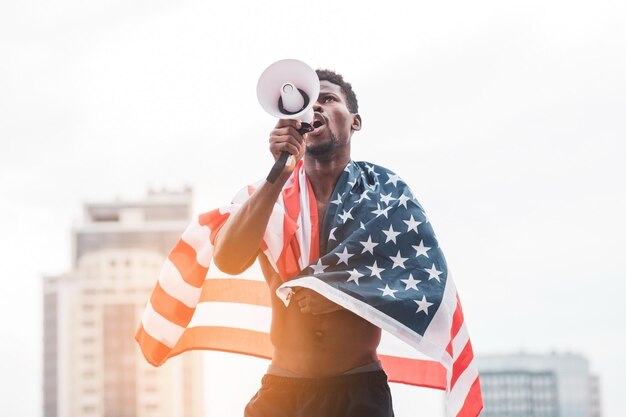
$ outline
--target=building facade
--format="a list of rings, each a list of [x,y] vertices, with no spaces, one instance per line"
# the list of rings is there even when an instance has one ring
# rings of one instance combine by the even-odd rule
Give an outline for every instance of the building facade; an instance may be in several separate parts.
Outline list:
[[[484,405],[483,417],[600,417],[598,379],[590,374],[588,361],[585,357],[575,354],[558,354],[554,353],[545,355],[520,353],[504,355],[483,355],[476,358],[481,379]]]
[[[44,373],[43,377],[44,399],[44,417],[202,417],[203,413],[201,353],[190,352],[170,360],[163,366],[154,368],[145,361],[134,340],[134,335],[164,259],[189,223],[191,212],[191,190],[178,192],[150,192],[142,202],[119,201],[84,205],[84,220],[73,232],[73,268],[64,275],[44,277],[43,309],[44,313]]]

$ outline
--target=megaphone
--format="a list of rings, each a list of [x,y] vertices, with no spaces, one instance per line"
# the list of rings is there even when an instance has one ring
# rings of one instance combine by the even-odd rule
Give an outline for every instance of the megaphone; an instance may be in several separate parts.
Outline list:
[[[298,120],[302,122],[302,127],[298,131],[302,134],[313,130],[311,124],[314,117],[313,107],[319,95],[320,87],[320,82],[315,70],[302,61],[291,59],[286,59],[275,62],[264,70],[257,83],[257,98],[264,110],[271,115],[278,118]],[[272,168],[267,178],[267,182],[274,183],[283,169],[290,155],[288,152],[283,152]]]

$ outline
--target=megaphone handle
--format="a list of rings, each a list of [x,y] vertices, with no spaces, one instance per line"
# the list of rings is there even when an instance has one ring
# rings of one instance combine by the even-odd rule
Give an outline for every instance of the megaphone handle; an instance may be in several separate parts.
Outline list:
[[[280,156],[271,169],[266,179],[269,183],[273,184],[276,180],[284,168],[288,159],[290,155],[287,151],[283,151]],[[300,129],[297,131],[302,135],[309,132],[313,130],[313,126],[308,123],[303,122]]]

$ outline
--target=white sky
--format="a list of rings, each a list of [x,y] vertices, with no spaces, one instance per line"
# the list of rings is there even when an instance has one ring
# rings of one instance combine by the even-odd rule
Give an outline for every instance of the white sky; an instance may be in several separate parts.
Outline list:
[[[411,186],[429,214],[456,279],[476,353],[573,351],[585,354],[602,381],[604,417],[626,416],[625,304],[626,270],[622,255],[626,245],[626,169],[623,163],[626,152],[626,3],[619,1],[457,1],[386,3],[363,1],[178,2],[168,1],[25,1],[0,3],[0,253],[4,274],[0,302],[3,308],[0,383],[0,404],[15,417],[38,416],[41,409],[41,275],[66,271],[70,266],[70,228],[79,217],[83,201],[141,198],[148,187],[193,185],[197,213],[225,203],[242,185],[265,176],[271,164],[266,140],[275,120],[262,112],[255,95],[256,79],[265,67],[279,58],[298,58],[313,66],[337,69],[353,84],[360,101],[364,129],[353,137],[353,157],[387,166],[402,176]],[[404,393],[401,386],[395,399],[399,417],[423,414],[422,403],[438,402]],[[213,411],[234,407],[216,400]],[[255,373],[249,386],[259,384]]]

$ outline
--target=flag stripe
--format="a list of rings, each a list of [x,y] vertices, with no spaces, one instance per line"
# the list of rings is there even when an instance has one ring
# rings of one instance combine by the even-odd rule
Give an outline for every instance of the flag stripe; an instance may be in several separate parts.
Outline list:
[[[259,332],[269,332],[269,325],[271,321],[271,309],[267,307],[245,304],[241,304],[225,302],[206,302],[198,304],[196,311],[188,327],[211,326],[231,327],[236,328],[252,330]]]
[[[189,307],[164,291],[157,281],[157,283],[150,298],[150,301],[155,311],[168,320],[180,326],[186,326],[191,319],[194,313],[194,308]]]
[[[159,366],[163,364],[168,357],[169,359],[171,352],[171,348],[160,342],[148,334],[143,327],[144,326],[140,324],[134,339],[141,345],[141,350],[144,356],[149,363],[154,366]]]
[[[180,341],[173,350],[171,357],[188,350],[197,349],[201,349],[214,350],[237,353],[268,359],[272,357],[273,351],[273,347],[268,333],[244,329],[213,326],[204,326],[200,327],[187,328]]]
[[[178,270],[169,259],[166,259],[161,270],[158,281],[159,284],[164,291],[172,297],[182,302],[189,307],[195,307],[201,293],[201,288],[199,288],[189,285],[181,276]]]
[[[478,378],[478,373],[477,368],[474,366],[466,369],[458,379],[454,387],[449,391],[447,401],[447,416],[457,416],[463,407],[472,387]],[[481,402],[480,390],[478,390],[477,399]]]
[[[142,324],[144,329],[150,336],[171,348],[173,348],[186,328],[184,328],[168,320],[154,310],[150,302],[147,305],[142,318]]]
[[[265,281],[231,278],[215,278],[207,280],[203,286],[200,298],[200,302],[218,301],[225,302],[249,304],[268,307],[270,306],[270,294],[268,286]]]
[[[200,224],[200,221],[215,223],[215,219],[224,219],[221,221],[225,221],[229,215],[220,215],[216,210],[210,213],[210,215],[203,218],[199,218],[188,227],[184,232],[181,239],[195,251],[196,262],[207,269],[210,265],[213,252],[213,236],[219,229],[222,225],[214,224],[212,230],[208,226]]]
[[[473,353],[471,343],[467,342],[460,355],[454,362],[452,370],[452,376],[450,384],[452,390],[457,380],[464,371],[473,360]]]
[[[446,370],[439,362],[428,360],[421,360],[384,355],[378,355],[387,374],[389,382],[393,382],[428,387],[442,390],[446,390]]]
[[[201,287],[207,274],[208,268],[198,263],[196,257],[196,251],[191,246],[181,239],[177,243],[171,252],[168,258],[176,268],[178,270],[181,277],[186,283],[194,287],[199,288]]]
[[[477,376],[470,388],[469,392],[468,392],[462,407],[456,417],[475,417],[479,415],[483,408],[483,405],[479,379]]]

